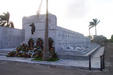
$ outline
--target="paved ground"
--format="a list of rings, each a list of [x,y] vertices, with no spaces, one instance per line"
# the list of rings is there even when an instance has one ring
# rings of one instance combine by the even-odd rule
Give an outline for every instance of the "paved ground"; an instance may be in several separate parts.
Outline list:
[[[107,46],[106,44],[105,51],[106,55],[105,53],[106,63],[105,61],[106,65],[106,69],[103,71],[102,72],[98,70],[92,70],[92,71],[81,69],[71,69],[67,68],[69,69],[58,67],[57,68],[55,67],[51,67],[43,65],[36,64],[24,63],[17,62],[11,61],[0,61],[0,75],[113,75],[113,44],[108,44]]]

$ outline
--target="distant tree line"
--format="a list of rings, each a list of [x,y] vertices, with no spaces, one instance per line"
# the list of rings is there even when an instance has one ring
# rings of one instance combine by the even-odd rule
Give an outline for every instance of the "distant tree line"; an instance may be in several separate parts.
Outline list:
[[[5,27],[9,27],[14,28],[14,25],[12,21],[9,21],[10,17],[10,13],[8,12],[1,14],[0,17],[0,26]]]
[[[113,43],[113,36],[112,34],[110,39],[107,39],[105,36],[101,35],[96,35],[98,36],[94,36],[92,40],[91,38],[91,41],[97,43],[101,45],[105,45],[107,43]]]
[[[108,42],[108,40],[105,36],[101,35],[97,35],[99,36],[94,36],[92,40],[91,41],[101,45],[103,46],[104,45]]]

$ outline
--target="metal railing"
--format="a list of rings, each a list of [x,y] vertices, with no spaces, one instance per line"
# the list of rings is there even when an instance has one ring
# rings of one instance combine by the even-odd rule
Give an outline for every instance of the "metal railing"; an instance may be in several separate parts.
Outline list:
[[[102,70],[105,69],[105,61],[104,54],[100,56],[100,71],[104,71]]]

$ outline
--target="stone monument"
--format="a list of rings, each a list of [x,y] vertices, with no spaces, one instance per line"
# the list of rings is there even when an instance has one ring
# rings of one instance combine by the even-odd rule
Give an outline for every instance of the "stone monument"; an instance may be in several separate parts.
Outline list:
[[[49,29],[48,27],[49,34],[48,34],[54,41],[55,50],[57,54],[59,57],[60,58],[65,58],[76,59],[78,55],[79,56],[88,56],[89,51],[90,53],[94,52],[92,50],[96,51],[95,50],[100,46],[94,43],[91,43],[89,38],[84,36],[83,34],[69,30],[61,27],[57,26],[57,17],[55,15],[51,14],[49,14],[48,16]],[[25,39],[26,43],[30,38],[33,38],[35,40],[38,38],[42,38],[44,40],[45,23],[45,15],[39,15],[41,16],[34,15],[29,17],[24,17],[22,21],[23,21],[23,28],[25,32]]]

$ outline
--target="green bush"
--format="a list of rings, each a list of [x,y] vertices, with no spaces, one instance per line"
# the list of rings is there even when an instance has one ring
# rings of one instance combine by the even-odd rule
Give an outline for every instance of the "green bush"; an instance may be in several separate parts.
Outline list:
[[[51,58],[46,61],[49,61],[54,62],[60,60],[57,58]],[[36,58],[32,59],[34,61],[43,61],[41,57]]]

